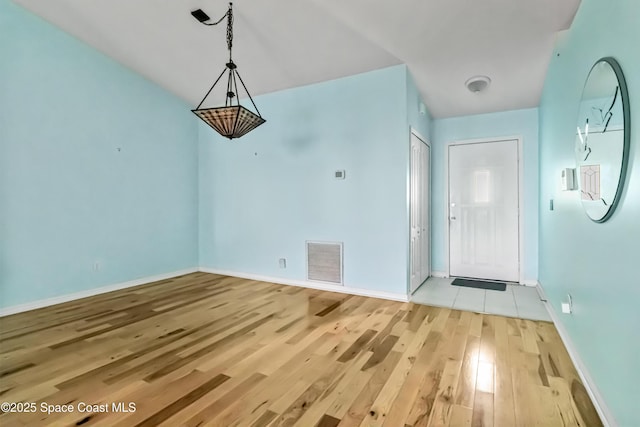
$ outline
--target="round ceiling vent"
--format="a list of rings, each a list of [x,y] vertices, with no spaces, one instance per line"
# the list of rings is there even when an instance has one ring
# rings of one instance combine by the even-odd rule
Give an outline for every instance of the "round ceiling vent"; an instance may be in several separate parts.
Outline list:
[[[490,77],[478,75],[480,76],[475,76],[468,79],[465,84],[469,91],[475,93],[483,91],[490,85],[491,81]]]

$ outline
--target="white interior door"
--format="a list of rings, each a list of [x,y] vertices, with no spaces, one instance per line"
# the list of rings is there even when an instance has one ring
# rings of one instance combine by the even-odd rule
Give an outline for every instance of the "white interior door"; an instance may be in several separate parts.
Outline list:
[[[455,276],[519,282],[519,222],[518,203],[519,197],[518,140],[501,141],[463,144],[449,146],[449,225],[450,275]]]
[[[429,205],[429,164],[430,154],[428,145],[411,133],[411,159],[410,182],[410,219],[411,227],[410,236],[411,240],[410,251],[410,289],[413,293],[430,274]]]
[[[430,224],[430,146],[424,143],[421,146],[421,174],[420,178],[421,218],[421,245],[420,249],[421,259],[421,276],[420,283],[424,282],[430,275],[431,270],[430,261],[431,257],[430,250],[431,239]]]

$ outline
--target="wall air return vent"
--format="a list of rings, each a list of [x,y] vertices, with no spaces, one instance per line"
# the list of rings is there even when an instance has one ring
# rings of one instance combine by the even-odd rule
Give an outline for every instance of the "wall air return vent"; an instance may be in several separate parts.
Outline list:
[[[307,261],[307,279],[313,281],[326,282],[328,283],[342,285],[343,281],[342,255],[343,247],[342,242],[322,242],[306,241]]]

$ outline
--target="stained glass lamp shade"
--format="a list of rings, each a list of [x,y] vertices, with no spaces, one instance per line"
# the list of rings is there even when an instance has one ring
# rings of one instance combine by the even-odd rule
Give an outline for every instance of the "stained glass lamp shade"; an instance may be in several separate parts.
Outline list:
[[[216,80],[200,103],[192,112],[223,136],[230,139],[238,138],[255,129],[266,121],[260,114],[244,83],[237,70],[237,66],[231,58],[233,14],[231,2],[228,11],[217,23],[208,25],[215,25],[227,16],[227,41],[229,53],[229,60],[225,68]],[[225,74],[227,74],[226,96],[224,106],[209,108],[201,108],[204,102]],[[241,105],[238,94],[238,80],[252,104],[255,112]],[[199,10],[191,13],[201,22],[208,20],[208,16]]]

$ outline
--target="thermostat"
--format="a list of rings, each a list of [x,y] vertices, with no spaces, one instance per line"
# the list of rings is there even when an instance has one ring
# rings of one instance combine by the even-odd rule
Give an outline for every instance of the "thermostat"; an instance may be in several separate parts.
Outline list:
[[[575,169],[571,168],[564,168],[561,172],[561,190],[566,191],[574,190],[575,174]]]
[[[345,170],[336,170],[334,175],[336,179],[345,179]]]

